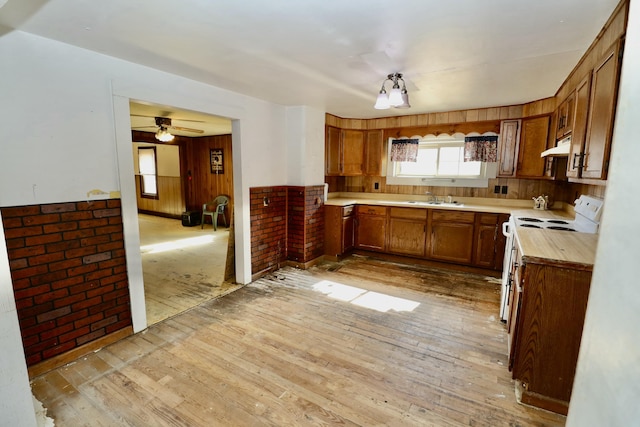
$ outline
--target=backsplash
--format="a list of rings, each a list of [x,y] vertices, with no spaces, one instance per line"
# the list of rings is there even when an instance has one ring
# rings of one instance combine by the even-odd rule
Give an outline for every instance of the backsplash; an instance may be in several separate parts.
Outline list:
[[[604,189],[604,187],[574,184],[559,181],[530,179],[500,178],[490,179],[488,188],[444,187],[396,185],[386,185],[386,177],[374,176],[356,176],[354,177],[326,177],[330,192],[355,192],[399,194],[421,195],[430,192],[434,195],[441,197],[450,195],[456,197],[476,197],[502,199],[530,199],[543,194],[549,196],[550,200],[572,203],[575,198],[573,195],[575,191],[590,191],[589,195],[599,196],[597,191],[591,188]],[[494,190],[496,186],[500,186],[500,193],[496,194]],[[506,186],[506,194],[502,194],[502,189]]]

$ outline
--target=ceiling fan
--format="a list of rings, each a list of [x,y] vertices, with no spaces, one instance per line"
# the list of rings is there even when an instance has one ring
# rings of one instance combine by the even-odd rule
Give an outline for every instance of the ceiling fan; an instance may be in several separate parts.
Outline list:
[[[197,133],[204,133],[203,129],[198,129],[188,128],[180,126],[174,126],[171,121],[171,117],[154,117],[156,123],[155,126],[139,126],[132,128],[135,129],[158,128],[161,130],[173,129],[179,131]],[[137,114],[133,114],[130,116],[139,117],[147,117],[151,118],[151,116],[142,116]],[[187,122],[193,122],[197,120],[180,120]]]

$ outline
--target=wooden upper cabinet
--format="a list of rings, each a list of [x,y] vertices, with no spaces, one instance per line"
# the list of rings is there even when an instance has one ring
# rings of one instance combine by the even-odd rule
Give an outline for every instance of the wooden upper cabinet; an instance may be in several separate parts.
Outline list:
[[[556,131],[556,139],[560,139],[562,138],[573,130],[574,117],[575,113],[575,92],[571,92],[567,97],[560,105],[557,110]]]
[[[499,153],[498,176],[503,177],[514,177],[516,173],[516,164],[518,155],[520,139],[521,120],[506,120],[501,122],[501,125],[499,141]]]
[[[334,127],[326,126],[325,151],[325,175],[340,175],[342,171],[342,161],[341,138],[341,130]]]
[[[347,130],[328,126],[326,127],[325,150],[325,174],[329,176],[350,176],[363,174],[364,150],[364,132],[359,130]]]
[[[382,130],[371,130],[365,132],[364,159],[364,175],[379,176],[383,175],[383,134]]]
[[[587,126],[589,107],[590,92],[591,86],[591,73],[589,73],[579,84],[575,92],[575,113],[573,129],[571,137],[571,144],[567,167],[567,177],[576,178],[580,176],[582,161],[582,155],[584,147]]]
[[[584,151],[584,166],[581,174],[582,178],[599,179],[606,179],[611,145],[611,140],[616,107],[620,57],[622,52],[622,42],[618,41],[607,51],[603,58],[593,70],[589,114]]]
[[[546,150],[548,141],[550,116],[544,116],[522,120],[521,140],[519,145],[518,160],[516,176],[524,178],[539,178],[545,176],[545,171],[546,159],[540,156],[542,152]]]
[[[343,169],[342,174],[347,176],[352,175],[363,175],[364,148],[364,132],[359,130],[342,130]]]

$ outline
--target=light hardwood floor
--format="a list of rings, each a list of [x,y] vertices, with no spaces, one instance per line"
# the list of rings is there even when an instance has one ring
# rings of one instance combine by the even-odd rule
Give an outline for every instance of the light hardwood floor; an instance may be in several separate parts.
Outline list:
[[[180,220],[140,214],[139,222],[147,320],[150,325],[180,313],[205,301],[222,296],[238,288],[235,284],[224,282],[224,278],[229,230],[225,227],[219,227],[215,232],[211,224],[206,224],[204,228],[198,226],[185,228]]]
[[[564,426],[564,417],[518,404],[506,364],[506,332],[498,318],[499,284],[495,278],[430,268],[391,263],[355,256],[339,263],[324,263],[305,271],[287,267],[219,299],[208,301],[188,311],[157,324],[144,331],[32,380],[33,391],[59,426],[303,426],[312,425],[405,426]]]

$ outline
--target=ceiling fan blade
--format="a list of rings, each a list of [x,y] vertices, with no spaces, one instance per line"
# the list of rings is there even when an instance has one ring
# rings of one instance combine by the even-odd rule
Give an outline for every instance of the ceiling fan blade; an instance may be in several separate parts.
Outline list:
[[[176,120],[184,122],[204,123],[207,121],[203,120],[183,119],[177,118],[173,118],[160,116],[146,115],[134,114],[130,114],[131,118],[132,117],[152,118],[157,119]]]
[[[204,133],[204,131],[199,129],[195,129],[182,127],[176,126],[170,125],[172,126],[168,126],[169,128],[181,131],[196,133]]]
[[[154,128],[154,129],[158,127],[156,126],[138,126],[136,127],[132,127],[132,129],[139,129],[150,128]]]

